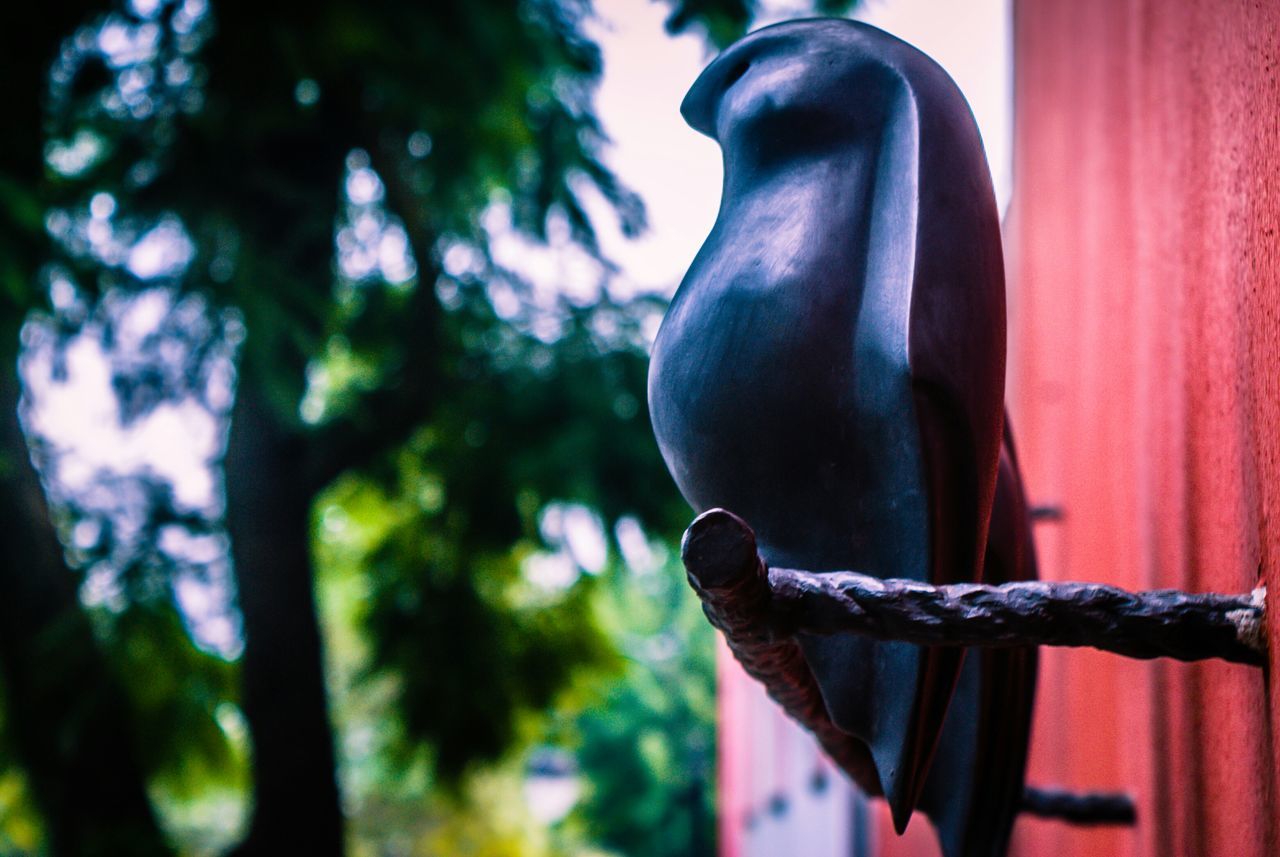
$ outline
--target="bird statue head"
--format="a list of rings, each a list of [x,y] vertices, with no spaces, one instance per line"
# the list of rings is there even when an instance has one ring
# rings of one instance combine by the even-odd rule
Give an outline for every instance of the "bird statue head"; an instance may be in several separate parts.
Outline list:
[[[808,20],[767,27],[744,38],[718,56],[697,79],[681,104],[681,113],[692,128],[733,148],[738,140],[760,137],[768,141],[785,122],[801,130],[806,145],[837,144],[860,130],[871,131],[883,121],[884,75],[891,71],[864,51],[852,50],[850,42],[862,36],[840,20]]]

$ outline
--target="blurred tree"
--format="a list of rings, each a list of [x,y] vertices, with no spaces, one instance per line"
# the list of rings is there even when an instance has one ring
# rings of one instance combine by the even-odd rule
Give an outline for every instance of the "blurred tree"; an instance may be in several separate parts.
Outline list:
[[[55,254],[44,225],[46,211],[60,200],[60,192],[48,179],[45,161],[49,72],[62,43],[98,4],[65,2],[29,15],[20,5],[6,4],[0,24],[0,49],[6,58],[8,90],[6,132],[0,136],[0,535],[0,678],[6,703],[3,727],[5,749],[24,769],[31,796],[44,822],[46,842],[56,854],[154,854],[166,852],[147,798],[124,691],[95,642],[88,618],[78,607],[75,579],[67,569],[39,479],[30,462],[19,418],[18,331],[29,311],[44,304],[40,272]]]
[[[628,857],[703,857],[714,853],[714,762],[715,758],[714,633],[696,599],[689,598],[682,569],[673,551],[665,557],[633,559],[630,571],[611,578],[609,627],[621,629],[620,644],[628,665],[621,679],[609,681],[603,700],[584,708],[575,721],[578,765],[587,791],[572,820],[581,823],[586,839]]]
[[[314,586],[317,497],[378,505],[383,521],[358,555],[368,587],[358,616],[369,641],[361,675],[389,677],[404,747],[431,746],[435,774],[454,782],[475,762],[498,758],[583,669],[615,663],[591,606],[596,585],[580,555],[563,585],[529,586],[529,562],[548,559],[547,511],[559,503],[594,511],[601,534],[628,515],[668,538],[683,524],[684,508],[661,473],[644,406],[644,331],[661,307],[653,299],[613,300],[586,207],[593,198],[607,202],[628,234],[643,228],[642,205],[599,160],[605,140],[591,107],[601,56],[583,27],[591,11],[585,0],[496,0],[484,4],[330,0],[208,6],[203,0],[135,0],[117,9],[68,2],[0,28],[10,73],[10,126],[0,143],[0,344],[4,466],[0,470],[0,655],[6,743],[21,764],[55,854],[165,852],[145,788],[165,776],[173,788],[193,758],[233,779],[229,752],[210,736],[223,702],[239,701],[252,747],[252,817],[239,853],[342,854],[345,841]],[[95,336],[108,360],[122,423],[136,422],[167,404],[194,402],[230,431],[225,454],[225,507],[185,503],[152,477],[73,491],[50,476],[59,451],[36,445],[59,515],[50,515],[19,426],[18,329],[34,310],[44,314],[23,332],[28,355],[46,352],[55,378],[75,337]],[[178,627],[179,582],[216,577],[219,562],[173,545],[216,544],[225,517],[243,632],[238,692],[223,661],[196,646]],[[750,0],[674,0],[669,29],[701,28],[716,45],[740,35],[756,9]],[[509,245],[551,244],[579,281],[575,300],[514,268]],[[120,602],[111,610],[82,611],[56,532],[82,566],[111,569]],[[144,293],[164,294],[165,322],[128,348],[119,306]],[[226,376],[235,355],[234,405]],[[126,498],[121,509],[94,497]]]

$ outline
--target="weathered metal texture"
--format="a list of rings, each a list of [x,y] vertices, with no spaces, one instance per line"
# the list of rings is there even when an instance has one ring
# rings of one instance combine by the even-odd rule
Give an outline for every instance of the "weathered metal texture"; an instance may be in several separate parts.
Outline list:
[[[878,578],[851,571],[818,573],[767,567],[755,552],[755,538],[748,524],[726,510],[714,509],[700,515],[687,531],[683,556],[692,583],[714,625],[724,631],[730,647],[751,674],[766,682],[803,680],[802,663],[783,656],[781,647],[797,633],[823,635],[850,633],[923,645],[1007,648],[1044,645],[1095,648],[1139,659],[1166,657],[1187,661],[1219,659],[1256,666],[1265,665],[1265,591],[1239,595],[1186,593],[1174,590],[1131,592],[1098,583],[1026,581],[996,585],[974,584],[928,585],[913,581]]]
[[[1143,660],[1164,657],[1185,661],[1219,659],[1261,667],[1266,663],[1263,589],[1241,595],[1185,593],[1177,590],[1131,592],[1103,584],[1035,581],[999,585],[957,584],[934,587],[911,581],[881,579],[853,572],[821,573],[772,568],[768,576],[775,629],[813,634],[859,633],[881,640],[898,640],[922,645],[1000,648],[1038,645],[1093,648]]]
[[[871,795],[877,790],[875,771],[863,745],[831,723],[811,673],[793,640],[796,634],[852,633],[924,645],[1003,649],[1044,645],[1098,648],[1133,658],[1220,659],[1255,666],[1265,666],[1265,589],[1245,595],[1191,594],[1175,591],[1129,592],[1101,584],[1027,581],[1000,585],[958,584],[935,587],[913,581],[887,580],[853,572],[816,573],[768,567],[758,553],[753,531],[744,521],[726,510],[714,509],[701,514],[686,531],[681,553],[690,580],[711,623],[723,632],[733,656],[793,718],[811,731],[830,755]],[[1132,825],[1137,819],[1132,797],[1123,793],[1082,793],[1054,789],[1026,788],[1017,809],[1022,813],[1085,825]],[[965,853],[997,853],[986,837],[965,845]]]
[[[725,157],[724,197],[717,222],[677,293],[653,348],[649,399],[657,439],[678,486],[696,510],[727,506],[749,518],[757,530],[761,553],[771,564],[812,569],[860,568],[874,575],[939,583],[1017,579],[1034,575],[1024,505],[1011,448],[1003,439],[1004,290],[998,221],[982,145],[964,99],[944,71],[920,52],[874,28],[847,21],[807,21],[764,28],[713,60],[692,88],[682,108],[691,125],[720,141]],[[899,830],[918,804],[930,813],[952,854],[975,853],[968,840],[999,842],[1018,799],[1034,675],[1034,653],[987,653],[966,665],[962,650],[877,642],[850,634],[797,640],[833,724],[866,746]],[[987,544],[994,513],[1006,519],[1002,545]],[[1005,513],[997,511],[997,472],[1002,473]]]
[[[1103,581],[1132,589],[1169,587],[1193,591],[1247,591],[1263,577],[1271,593],[1280,592],[1280,130],[1280,3],[1175,0],[1015,0],[1015,181],[1006,242],[1010,255],[1010,408],[1018,430],[1023,468],[1033,499],[1063,509],[1062,520],[1036,529],[1043,577]],[[1280,684],[1275,657],[1280,623],[1270,622],[1271,674],[1222,663],[1139,662],[1086,651],[1044,650],[1029,780],[1132,792],[1139,801],[1139,825],[1131,830],[1080,830],[1020,819],[1012,852],[1023,857],[1258,857],[1280,854]]]
[[[864,745],[832,722],[812,675],[795,642],[795,633],[811,629],[794,622],[815,620],[814,633],[863,632],[875,624],[855,621],[845,629],[823,622],[832,604],[788,601],[777,586],[775,576],[758,553],[754,534],[747,524],[728,511],[717,509],[701,514],[686,532],[681,551],[691,585],[699,595],[709,621],[723,632],[729,649],[748,674],[762,683],[771,698],[815,736],[826,751],[869,795],[880,794],[876,771]],[[1036,659],[1033,647],[1014,650],[978,652],[967,661],[955,703],[960,716],[949,717],[921,804],[935,825],[945,854],[970,856],[1003,854],[1016,813],[1025,803],[1022,780],[1030,721],[1030,695]],[[849,573],[817,574],[787,570],[780,573],[791,585],[804,578],[809,593],[822,592],[824,578],[849,580]],[[934,589],[924,584],[854,575],[870,587]],[[999,574],[1000,563],[991,561],[993,573]],[[817,608],[813,617],[804,607]]]

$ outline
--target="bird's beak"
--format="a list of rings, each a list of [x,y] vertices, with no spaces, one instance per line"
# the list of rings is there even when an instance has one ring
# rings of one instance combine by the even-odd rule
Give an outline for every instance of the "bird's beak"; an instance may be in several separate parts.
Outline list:
[[[692,128],[717,140],[717,122],[719,109],[725,95],[731,87],[745,76],[754,62],[764,54],[787,41],[786,35],[773,32],[774,28],[765,28],[742,39],[718,55],[702,72],[691,87],[681,105],[681,114]]]
[[[738,52],[733,48],[721,54],[704,69],[687,93],[681,104],[680,111],[687,124],[697,131],[716,140],[716,123],[719,105],[724,93],[749,67],[749,60],[738,60],[731,63],[724,63],[725,57]],[[730,76],[731,65],[736,74]]]

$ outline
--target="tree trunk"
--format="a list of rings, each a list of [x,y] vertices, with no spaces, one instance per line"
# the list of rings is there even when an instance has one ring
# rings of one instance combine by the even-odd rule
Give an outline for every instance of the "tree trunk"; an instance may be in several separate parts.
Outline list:
[[[249,834],[236,853],[240,855],[304,854],[317,857],[343,854],[343,823],[336,781],[334,751],[324,682],[322,648],[316,612],[309,544],[309,512],[312,498],[302,470],[304,438],[285,429],[273,415],[262,391],[248,379],[242,379],[234,411],[226,461],[227,520],[246,635],[242,664],[243,706],[253,745],[254,808]]]
[[[17,414],[20,385],[12,362],[0,368],[0,667],[8,744],[25,769],[35,804],[43,816],[50,853],[57,855],[158,855],[170,853],[156,822],[136,754],[127,698],[99,649],[87,617],[79,606],[77,578],[65,564],[63,552],[52,526],[43,489],[32,463]]]

